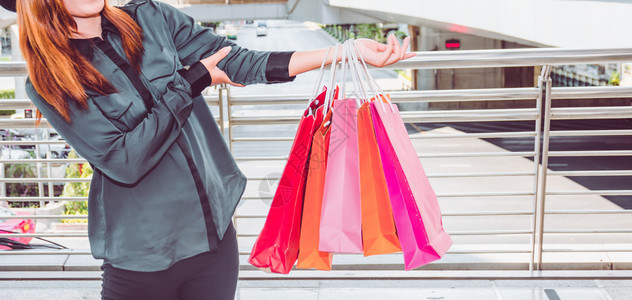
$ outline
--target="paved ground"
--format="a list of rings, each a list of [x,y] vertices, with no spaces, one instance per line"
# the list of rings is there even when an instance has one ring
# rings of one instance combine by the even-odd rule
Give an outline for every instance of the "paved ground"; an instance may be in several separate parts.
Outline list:
[[[335,280],[295,280],[273,281],[241,280],[238,285],[238,291],[235,299],[252,300],[290,299],[313,300],[355,300],[390,299],[459,300],[465,299],[482,300],[621,300],[632,299],[632,280],[554,280],[550,281],[532,280]],[[0,299],[4,300],[93,299],[100,299],[100,281],[26,281],[20,282],[0,281]]]

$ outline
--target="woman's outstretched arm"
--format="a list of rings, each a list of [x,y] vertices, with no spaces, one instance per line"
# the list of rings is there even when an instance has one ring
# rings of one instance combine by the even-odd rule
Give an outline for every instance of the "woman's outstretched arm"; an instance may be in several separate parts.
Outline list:
[[[366,63],[378,67],[386,66],[407,58],[413,57],[415,53],[406,53],[409,42],[409,37],[405,38],[401,47],[394,35],[390,35],[387,39],[387,44],[383,44],[369,39],[358,39],[356,42],[360,52]],[[294,76],[320,67],[323,59],[327,52],[327,48],[308,51],[297,51],[292,54],[289,64],[289,76]],[[329,56],[327,57],[326,64],[331,64],[333,57],[333,51],[329,51]],[[340,60],[341,54],[340,48],[336,58],[336,62]],[[341,47],[341,45],[336,46]]]

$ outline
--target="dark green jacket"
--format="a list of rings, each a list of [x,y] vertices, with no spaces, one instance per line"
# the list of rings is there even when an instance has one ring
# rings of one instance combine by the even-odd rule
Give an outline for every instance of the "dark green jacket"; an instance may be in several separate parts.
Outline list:
[[[117,89],[117,93],[102,96],[88,89],[88,109],[82,109],[72,101],[68,101],[71,112],[71,123],[67,122],[38,95],[29,79],[26,85],[28,95],[47,120],[72,147],[95,168],[89,195],[89,239],[93,256],[115,267],[138,271],[156,271],[165,269],[179,260],[210,250],[215,250],[229,224],[246,185],[246,178],[238,168],[200,91],[210,84],[210,76],[199,61],[228,45],[232,46],[231,53],[217,65],[235,82],[245,84],[282,82],[294,80],[287,75],[291,52],[269,52],[248,50],[196,24],[193,19],[168,4],[150,0],[133,0],[122,8],[131,15],[143,30],[144,52],[140,75],[130,67],[122,47],[120,35],[114,26],[102,17],[103,39],[71,39],[79,55],[85,56]]]

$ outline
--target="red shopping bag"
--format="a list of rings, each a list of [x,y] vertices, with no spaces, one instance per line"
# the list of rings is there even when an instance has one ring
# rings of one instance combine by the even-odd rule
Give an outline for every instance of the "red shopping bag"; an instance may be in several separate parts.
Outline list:
[[[254,245],[248,263],[260,268],[267,268],[276,273],[288,274],[297,259],[299,247],[300,225],[304,192],[308,168],[307,166],[312,139],[314,132],[322,122],[322,106],[326,92],[322,92],[309,106],[302,117],[285,167],[275,194],[264,226]]]
[[[306,269],[313,268],[323,270],[331,270],[333,254],[328,252],[319,251],[318,247],[319,243],[319,228],[321,216],[321,210],[328,151],[331,131],[330,130],[332,112],[330,109],[313,136],[309,163],[308,166],[308,174],[305,191],[301,224],[301,228],[297,268]],[[334,94],[333,99],[337,98],[339,89],[337,86],[333,92]],[[332,106],[336,102],[330,102]]]
[[[396,106],[389,103],[381,103],[377,100],[371,103],[371,113],[389,192],[398,235],[404,256],[406,270],[410,270],[439,259],[445,254],[452,244],[451,238],[444,230],[437,198],[426,176],[420,161],[412,144],[398,110]]]

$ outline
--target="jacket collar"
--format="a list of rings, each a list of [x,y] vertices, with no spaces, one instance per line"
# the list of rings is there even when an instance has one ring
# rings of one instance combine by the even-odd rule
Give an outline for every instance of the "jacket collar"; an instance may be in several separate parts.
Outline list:
[[[92,38],[87,38],[83,39],[75,38],[70,38],[69,40],[72,45],[85,57],[91,62],[93,58],[93,47],[95,43],[102,39],[98,37],[94,37]],[[106,18],[101,13],[101,18],[102,36],[104,41],[107,34],[111,33],[120,36],[118,29]]]

